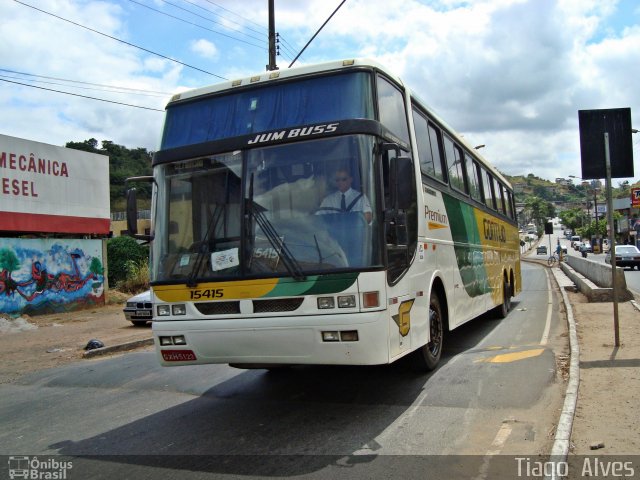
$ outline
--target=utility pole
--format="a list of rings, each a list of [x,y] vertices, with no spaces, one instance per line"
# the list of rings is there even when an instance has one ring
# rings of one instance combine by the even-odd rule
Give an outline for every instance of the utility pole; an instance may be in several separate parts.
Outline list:
[[[269,63],[266,67],[267,71],[279,70],[276,64],[276,44],[275,21],[274,0],[268,0],[269,18],[268,38],[269,44]]]

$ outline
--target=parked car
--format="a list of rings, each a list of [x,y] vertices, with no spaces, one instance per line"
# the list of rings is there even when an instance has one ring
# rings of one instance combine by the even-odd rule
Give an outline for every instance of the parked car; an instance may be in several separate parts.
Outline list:
[[[148,290],[132,297],[128,300],[124,309],[124,313],[126,320],[130,321],[137,326],[143,325],[152,320],[152,309],[151,294],[150,290]]]
[[[547,253],[547,246],[543,245],[541,245],[537,247],[536,252],[537,255],[543,254],[546,255]]]
[[[585,241],[584,243],[583,241],[584,249],[589,253],[593,253],[593,250],[591,245],[589,241]]]
[[[623,267],[629,267],[633,270],[634,266],[640,270],[640,251],[635,245],[615,245],[615,254],[616,266]],[[607,252],[605,259],[605,263],[611,264],[611,252]]]

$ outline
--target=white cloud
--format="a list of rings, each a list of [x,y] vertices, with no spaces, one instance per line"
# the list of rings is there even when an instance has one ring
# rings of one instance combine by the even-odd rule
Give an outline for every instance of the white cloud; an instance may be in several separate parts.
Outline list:
[[[209,59],[214,59],[218,57],[219,53],[217,48],[215,44],[207,40],[203,39],[198,39],[198,40],[191,42],[191,50],[201,57]]]
[[[482,153],[507,174],[533,173],[545,179],[580,174],[577,112],[581,109],[631,107],[635,125],[640,125],[637,109],[640,99],[636,79],[640,77],[640,9],[627,8],[621,25],[619,9],[631,1],[569,0],[348,0],[302,55],[301,63],[367,56],[391,68],[453,127],[477,144],[487,145]],[[13,2],[1,2],[0,7],[0,49],[3,53],[0,68],[96,83],[140,88],[168,93],[161,97],[82,90],[42,84],[37,85],[162,110],[172,92],[218,82],[219,78],[126,45]],[[222,77],[231,79],[262,71],[268,60],[266,47],[267,1],[255,0],[198,3],[197,13],[209,19],[194,16],[157,1],[153,7],[262,46],[252,45],[199,29],[132,4],[112,1],[41,0],[36,7]],[[134,147],[157,149],[163,114],[0,82],[0,133],[61,145],[94,137]],[[340,1],[304,0],[276,3],[276,30],[282,35],[280,68],[285,68],[338,5]]]

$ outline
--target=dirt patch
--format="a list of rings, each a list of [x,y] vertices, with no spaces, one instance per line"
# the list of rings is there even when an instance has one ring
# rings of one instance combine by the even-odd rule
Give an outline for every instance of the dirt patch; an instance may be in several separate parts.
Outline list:
[[[14,319],[8,317],[0,318],[0,350],[2,354],[2,363],[0,367],[0,383],[9,383],[24,374],[34,371],[54,367],[81,360],[85,345],[92,339],[97,339],[108,346],[152,337],[150,324],[143,327],[137,327],[125,320],[123,310],[126,300],[131,295],[117,294],[110,295],[110,305],[73,312],[53,314],[29,317],[25,316]]]
[[[613,303],[586,303],[582,294],[570,293],[569,297],[574,312],[580,347],[580,382],[577,406],[571,438],[572,442],[571,452],[578,455],[633,454],[640,452],[640,417],[636,410],[640,393],[640,313],[631,302],[618,303],[620,347],[615,347]],[[590,447],[601,444],[605,445],[593,451]]]

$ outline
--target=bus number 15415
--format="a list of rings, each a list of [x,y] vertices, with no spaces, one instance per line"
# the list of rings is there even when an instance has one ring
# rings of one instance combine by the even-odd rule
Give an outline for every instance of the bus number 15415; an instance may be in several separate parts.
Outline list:
[[[190,295],[191,300],[208,299],[222,298],[224,290],[220,288],[221,289],[211,289],[195,290],[191,290]]]

